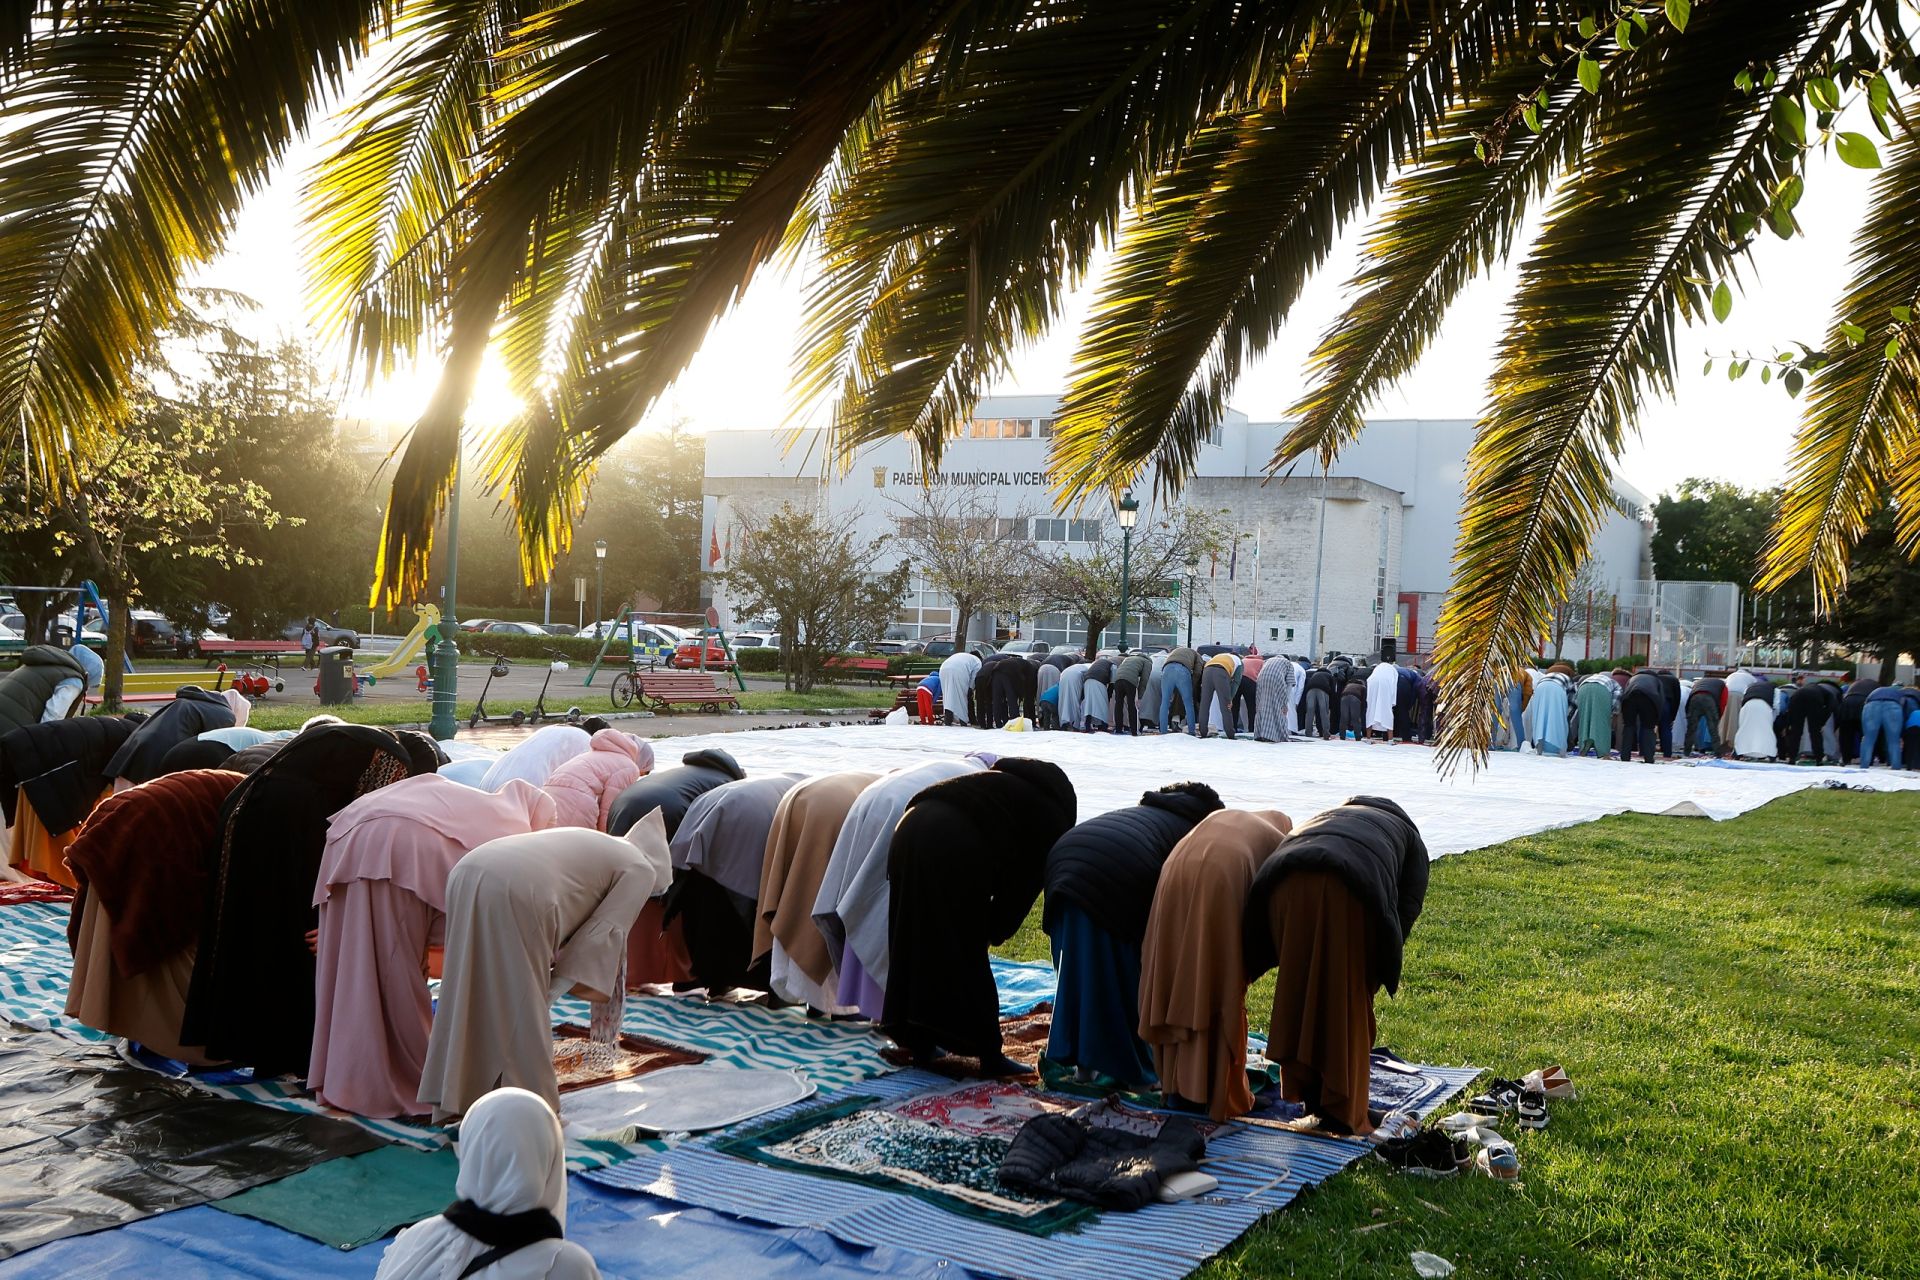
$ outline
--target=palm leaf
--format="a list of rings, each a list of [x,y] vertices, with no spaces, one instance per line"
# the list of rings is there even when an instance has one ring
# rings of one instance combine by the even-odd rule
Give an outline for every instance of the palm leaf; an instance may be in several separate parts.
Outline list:
[[[269,0],[99,0],[67,11],[60,24],[35,37],[0,109],[0,418],[21,429],[30,465],[58,483],[74,442],[86,440],[121,414],[132,369],[179,305],[181,274],[219,252],[239,208],[310,119],[387,13],[383,0],[291,5]]]
[[[993,30],[978,13],[964,55],[936,53],[890,105],[862,166],[850,176],[821,227],[822,267],[810,301],[797,381],[801,406],[832,395],[834,443],[842,460],[873,440],[909,432],[930,461],[1014,346],[1037,335],[1054,317],[1100,241],[1110,236],[1128,194],[1179,153],[1200,120],[1282,72],[1292,48],[1339,4],[1250,6],[1223,0],[1171,3],[1166,0],[1085,0],[1018,9]]]
[[[444,316],[442,286],[463,226],[456,214],[465,195],[486,128],[508,30],[536,7],[530,0],[444,0],[407,9],[393,37],[395,48],[345,121],[334,147],[313,170],[308,185],[307,242],[314,299],[322,324],[345,335],[368,376],[390,372]]]
[[[1388,207],[1366,240],[1365,267],[1348,285],[1356,296],[1325,334],[1310,360],[1315,382],[1290,411],[1299,421],[1280,443],[1269,465],[1276,470],[1310,453],[1325,467],[1363,429],[1365,412],[1378,396],[1417,365],[1461,290],[1490,265],[1507,257],[1529,208],[1584,148],[1606,105],[1638,70],[1647,66],[1676,32],[1664,22],[1628,51],[1604,41],[1601,91],[1589,94],[1577,81],[1575,59],[1565,58],[1548,74],[1534,58],[1512,57],[1488,77],[1467,107],[1448,117],[1422,164],[1399,175],[1388,190]],[[1538,129],[1525,127],[1522,110],[1533,107]],[[1535,102],[1536,91],[1547,94],[1544,106]]]
[[[1900,537],[1909,553],[1920,546],[1920,490],[1920,338],[1913,325],[1892,319],[1895,307],[1920,312],[1920,135],[1905,133],[1890,144],[1887,164],[1874,181],[1868,212],[1854,245],[1852,280],[1841,301],[1825,348],[1833,361],[1814,376],[1759,591],[1775,591],[1804,570],[1811,570],[1818,605],[1829,609],[1847,582],[1852,549],[1883,504],[1883,485],[1891,478],[1898,487]],[[1853,343],[1839,326],[1852,322],[1867,330],[1866,340]],[[1898,343],[1893,359],[1885,353],[1890,337]]]
[[[1317,50],[1297,78],[1268,92],[1253,110],[1224,115],[1197,135],[1188,158],[1161,178],[1120,241],[1118,256],[1081,343],[1056,433],[1054,457],[1068,496],[1134,484],[1150,465],[1163,493],[1176,489],[1220,415],[1244,361],[1262,352],[1347,218],[1367,205],[1392,168],[1419,150],[1423,136],[1453,106],[1461,68],[1485,67],[1532,26],[1535,4],[1475,1],[1384,16]],[[1364,60],[1351,66],[1346,47],[1365,40]]]
[[[1544,627],[1557,586],[1572,578],[1611,500],[1611,467],[1648,388],[1671,388],[1673,324],[1678,313],[1701,309],[1700,280],[1732,273],[1741,250],[1720,235],[1735,210],[1766,205],[1776,171],[1769,113],[1774,98],[1798,90],[1799,76],[1826,57],[1851,16],[1845,5],[1820,29],[1813,7],[1718,3],[1696,5],[1686,38],[1671,43],[1657,72],[1630,88],[1595,148],[1561,195],[1525,264],[1490,388],[1491,405],[1470,455],[1453,587],[1442,610],[1435,656],[1447,717],[1439,739],[1443,765],[1485,753],[1496,700]],[[1780,67],[1779,88],[1750,95],[1734,87],[1735,74],[1752,65]]]

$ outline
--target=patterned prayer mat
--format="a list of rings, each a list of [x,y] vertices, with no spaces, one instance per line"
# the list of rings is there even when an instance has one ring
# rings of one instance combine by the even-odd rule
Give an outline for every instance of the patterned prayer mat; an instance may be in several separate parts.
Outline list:
[[[11,906],[27,903],[67,903],[73,900],[75,892],[64,886],[44,881],[26,882],[0,882],[0,907]]]
[[[563,1093],[636,1077],[668,1066],[693,1064],[705,1061],[706,1055],[632,1035],[621,1034],[618,1045],[607,1051],[590,1044],[588,1028],[564,1023],[554,1028],[554,1065],[559,1091]]]
[[[775,1226],[820,1228],[851,1245],[894,1249],[979,1274],[1071,1280],[1175,1280],[1192,1271],[1259,1221],[1367,1152],[1365,1142],[1230,1123],[1210,1137],[1206,1170],[1222,1183],[1213,1195],[1179,1204],[1154,1204],[1133,1213],[1100,1211],[1071,1231],[1042,1235],[941,1206],[920,1196],[806,1168],[787,1168],[729,1153],[723,1147],[733,1136],[701,1140],[583,1175],[598,1185],[640,1192]],[[905,1071],[869,1082],[823,1105],[869,1097],[868,1110],[904,1104],[909,1113],[954,1090],[950,1081],[923,1071]],[[1442,1080],[1445,1092],[1417,1108],[1425,1115],[1480,1074],[1477,1068],[1420,1067],[1420,1074]],[[761,1132],[824,1104],[803,1104],[769,1117]],[[987,1082],[986,1088],[1018,1088],[1005,1082]]]

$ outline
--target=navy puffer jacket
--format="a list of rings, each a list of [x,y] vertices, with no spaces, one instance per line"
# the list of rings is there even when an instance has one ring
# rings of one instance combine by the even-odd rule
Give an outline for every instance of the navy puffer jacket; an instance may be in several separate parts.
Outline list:
[[[1200,782],[1185,782],[1146,793],[1137,806],[1111,811],[1072,827],[1055,842],[1047,858],[1044,878],[1045,900],[1042,925],[1050,932],[1055,928],[1061,908],[1071,905],[1085,912],[1095,924],[1122,942],[1142,942],[1160,869],[1175,847],[1205,815],[1225,807],[1214,789]]]

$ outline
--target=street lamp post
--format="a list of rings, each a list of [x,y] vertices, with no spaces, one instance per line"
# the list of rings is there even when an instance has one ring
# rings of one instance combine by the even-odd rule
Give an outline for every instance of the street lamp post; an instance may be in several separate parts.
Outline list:
[[[1131,533],[1137,519],[1139,504],[1129,488],[1124,491],[1117,505],[1117,518],[1123,533],[1123,562],[1121,588],[1119,650],[1123,653],[1127,652],[1128,628],[1128,608],[1130,589],[1130,551]]]
[[[603,583],[604,563],[607,552],[607,543],[603,540],[596,540],[594,546],[596,574],[595,590],[596,616],[595,638],[599,640],[603,616]]]
[[[1188,648],[1192,648],[1194,621],[1194,597],[1197,590],[1197,580],[1198,562],[1196,558],[1189,561],[1186,567],[1188,575],[1187,596],[1188,613],[1186,643]]]
[[[439,624],[440,639],[433,652],[433,681],[432,712],[429,725],[430,736],[441,741],[452,740],[458,731],[456,710],[459,649],[453,638],[458,630],[456,611],[461,464],[456,450],[453,481],[448,502],[446,574],[444,588],[444,603]]]

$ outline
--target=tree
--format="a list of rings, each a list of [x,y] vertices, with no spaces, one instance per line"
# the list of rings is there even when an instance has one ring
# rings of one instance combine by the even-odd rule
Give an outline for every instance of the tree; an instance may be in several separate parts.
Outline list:
[[[785,504],[772,513],[737,511],[740,526],[727,573],[719,576],[741,610],[749,614],[771,614],[779,619],[783,673],[788,687],[807,693],[822,675],[826,660],[855,643],[879,634],[897,609],[910,581],[911,564],[903,559],[891,571],[881,567],[889,537],[864,542],[856,533],[857,513],[838,516]]]
[[[954,604],[953,639],[964,649],[969,623],[976,614],[1019,614],[1034,594],[1032,552],[1027,537],[1029,518],[1024,512],[1005,517],[970,493],[945,488],[926,488],[910,503],[896,503],[903,510],[898,538],[920,577],[934,590],[950,597]]]
[[[1684,481],[1674,493],[1662,495],[1651,507],[1656,522],[1650,550],[1655,578],[1670,581],[1723,581],[1737,583],[1745,593],[1752,593],[1779,505],[1779,490],[1748,490],[1720,481],[1694,478]]]
[[[1866,534],[1853,550],[1845,592],[1825,608],[1818,608],[1810,586],[1803,581],[1776,596],[1775,622],[1780,638],[1793,645],[1817,648],[1833,644],[1849,652],[1869,652],[1880,657],[1879,677],[1884,683],[1894,680],[1902,653],[1920,654],[1920,565],[1903,553],[1898,545],[1896,512],[1886,507],[1873,518]]]
[[[136,419],[113,437],[98,437],[75,450],[72,498],[46,513],[31,505],[37,497],[15,490],[6,500],[6,527],[43,518],[53,531],[54,556],[74,563],[99,586],[109,611],[102,700],[109,707],[118,706],[133,602],[150,591],[160,595],[170,574],[190,573],[197,561],[223,566],[248,563],[248,555],[230,542],[228,534],[250,527],[270,528],[281,522],[264,489],[252,481],[227,476],[219,464],[219,435],[215,422],[194,407],[155,400],[136,407]]]
[[[1072,497],[1120,491],[1154,468],[1164,491],[1179,488],[1247,362],[1266,351],[1339,234],[1371,214],[1365,269],[1313,358],[1296,428],[1272,462],[1338,453],[1382,394],[1414,368],[1467,282],[1518,258],[1517,283],[1476,445],[1435,664],[1449,708],[1442,755],[1484,752],[1492,704],[1546,622],[1553,589],[1587,553],[1610,498],[1607,475],[1646,398],[1673,383],[1676,322],[1727,315],[1757,234],[1793,238],[1812,151],[1885,171],[1875,186],[1833,328],[1773,362],[1807,407],[1765,585],[1810,569],[1821,602],[1843,589],[1851,549],[1890,491],[1920,491],[1920,135],[1909,126],[1920,61],[1895,0],[1617,0],[1587,8],[1525,0],[1321,3],[1227,0],[1017,0],[907,5],[894,0],[670,0],[651,6],[530,0],[345,0],[330,4],[27,0],[0,36],[0,420],[20,426],[35,473],[64,484],[67,437],[109,432],[128,399],[138,344],[171,312],[185,271],[217,252],[238,208],[379,36],[392,32],[311,187],[317,293],[369,372],[436,345],[446,372],[394,473],[377,577],[389,597],[418,591],[459,452],[461,420],[487,349],[497,348],[526,407],[489,470],[515,504],[525,579],[540,580],[567,549],[594,464],[668,389],[721,315],[784,244],[817,255],[797,384],[804,400],[829,400],[838,456],[878,438],[911,435],[930,462],[1010,355],[1061,316],[1072,287],[1104,269],[1054,438],[1053,466]],[[1895,517],[1900,547],[1920,548],[1920,502]],[[1839,112],[1858,100],[1879,142]]]
[[[1100,634],[1120,615],[1124,539],[1116,526],[1103,521],[1101,538],[1084,552],[1071,549],[1082,544],[1060,544],[1060,550],[1031,552],[1032,596],[1035,607],[1042,611],[1062,611],[1086,620],[1086,650],[1090,654],[1098,649]],[[1184,580],[1186,564],[1224,549],[1233,536],[1224,514],[1184,507],[1173,514],[1135,526],[1128,578],[1127,608],[1131,617],[1145,619],[1161,609],[1169,593],[1169,584]]]
[[[1589,558],[1582,562],[1556,603],[1552,616],[1551,641],[1555,657],[1564,656],[1567,636],[1578,629],[1589,635],[1595,625],[1606,626],[1612,615],[1613,592],[1595,561]],[[1582,652],[1582,658],[1592,658],[1592,653]]]

